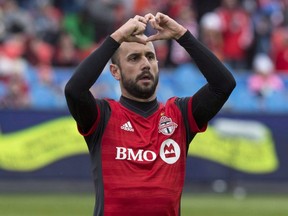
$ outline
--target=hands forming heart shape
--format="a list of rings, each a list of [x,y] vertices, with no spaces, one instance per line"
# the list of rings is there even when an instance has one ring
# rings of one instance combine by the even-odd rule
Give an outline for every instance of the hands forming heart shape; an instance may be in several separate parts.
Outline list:
[[[111,35],[115,40],[121,43],[124,42],[136,42],[140,43],[145,44],[150,41],[170,39],[178,39],[187,31],[184,27],[168,16],[162,13],[158,12],[155,16],[150,13],[143,16],[136,15],[135,17],[130,19],[123,25],[112,34]],[[156,30],[156,34],[147,37],[143,37],[146,28],[148,23],[150,24],[152,28]]]

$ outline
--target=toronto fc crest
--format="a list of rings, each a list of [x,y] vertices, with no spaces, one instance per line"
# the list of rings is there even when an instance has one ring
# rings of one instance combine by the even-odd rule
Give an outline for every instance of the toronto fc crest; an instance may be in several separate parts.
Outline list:
[[[177,127],[178,125],[172,121],[172,119],[165,116],[163,116],[160,118],[159,125],[158,130],[159,128],[159,133],[161,133],[165,135],[172,135]]]

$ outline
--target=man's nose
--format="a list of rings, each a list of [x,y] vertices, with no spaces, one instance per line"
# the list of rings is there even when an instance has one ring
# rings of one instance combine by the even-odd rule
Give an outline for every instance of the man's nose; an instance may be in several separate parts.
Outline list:
[[[142,68],[146,68],[150,69],[151,65],[151,64],[147,57],[144,57],[142,60]]]

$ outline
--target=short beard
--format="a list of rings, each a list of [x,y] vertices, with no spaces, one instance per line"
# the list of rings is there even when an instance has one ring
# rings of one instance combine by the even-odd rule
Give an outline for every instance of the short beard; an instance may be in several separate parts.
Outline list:
[[[151,97],[155,92],[158,84],[159,78],[158,74],[153,81],[154,81],[153,85],[150,87],[144,87],[137,85],[137,78],[136,81],[129,79],[122,74],[124,73],[121,73],[122,79],[122,84],[124,88],[125,88],[127,92],[136,98],[143,99],[147,99]]]

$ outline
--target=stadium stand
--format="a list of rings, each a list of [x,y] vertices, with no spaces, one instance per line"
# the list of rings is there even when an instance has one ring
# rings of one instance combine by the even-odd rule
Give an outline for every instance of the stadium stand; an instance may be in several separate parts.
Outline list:
[[[181,0],[176,2],[171,0],[157,1],[146,0],[142,1],[135,0],[131,1],[120,0],[116,1],[106,0],[100,0],[91,5],[91,1],[41,0],[37,1],[5,0],[0,3],[0,34],[0,109],[67,109],[62,89],[79,62],[101,43],[105,34],[118,26],[125,17],[130,17],[137,13],[161,11],[175,18],[183,21],[200,40],[213,51],[233,72],[237,81],[237,86],[223,110],[227,112],[288,112],[288,62],[284,57],[288,51],[287,40],[288,36],[287,29],[288,20],[286,15],[288,11],[287,1],[282,0],[272,1],[235,1],[237,5],[229,5],[226,0],[222,0],[212,4],[209,11],[201,10],[199,0]],[[193,63],[186,60],[177,65],[174,53],[175,49],[175,44],[167,43],[156,44],[156,51],[159,55],[159,64],[161,68],[161,76],[159,86],[158,97],[161,102],[173,95],[182,96],[190,95],[202,86],[205,81],[201,74],[195,69]],[[253,58],[261,52],[269,56],[275,65],[275,72],[284,83],[283,91],[277,91],[264,97],[260,97],[249,89],[248,80],[254,72],[252,66]],[[227,42],[229,31],[223,27],[227,21],[227,16],[234,16],[229,12],[236,6],[241,16],[245,17],[245,22],[233,23],[236,31],[239,24],[241,34],[248,36],[250,41],[246,41],[245,54],[241,61],[241,67],[231,63],[231,59],[227,59],[224,46]],[[91,90],[98,97],[104,97],[119,98],[119,90],[107,68],[106,68],[98,81],[99,85]],[[99,6],[114,17],[106,26],[93,11],[93,7]],[[205,18],[207,28],[207,20],[212,13],[214,18],[218,15],[217,28],[217,40],[215,40],[215,32],[211,32],[211,24],[208,31],[203,29],[205,22],[200,18]],[[239,39],[244,44],[243,37],[238,35],[233,40]],[[189,15],[188,22],[185,14]],[[142,5],[145,1],[145,9]]]

